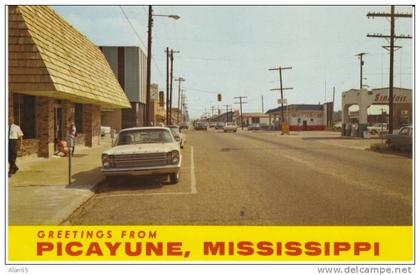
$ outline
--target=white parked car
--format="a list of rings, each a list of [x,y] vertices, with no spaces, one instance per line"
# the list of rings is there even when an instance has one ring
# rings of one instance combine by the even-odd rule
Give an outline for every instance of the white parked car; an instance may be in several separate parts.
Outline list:
[[[121,130],[118,134],[114,147],[102,153],[102,172],[108,179],[114,176],[134,175],[169,175],[171,184],[179,181],[182,158],[179,145],[174,138],[170,130],[164,127],[136,127]]]
[[[175,140],[179,143],[181,149],[182,148],[183,148],[186,141],[186,136],[185,134],[181,132],[179,127],[175,125],[170,125],[172,126],[166,126],[171,130],[173,137],[174,135]]]
[[[110,134],[111,128],[112,127],[106,126],[101,126],[100,128],[101,132],[101,136],[105,136],[106,134]]]
[[[224,129],[223,127],[224,132],[237,132],[237,125],[233,122],[227,122],[224,127]]]
[[[369,133],[373,135],[380,134],[378,135],[385,134],[388,132],[388,127],[387,123],[376,123],[372,125],[367,127]]]

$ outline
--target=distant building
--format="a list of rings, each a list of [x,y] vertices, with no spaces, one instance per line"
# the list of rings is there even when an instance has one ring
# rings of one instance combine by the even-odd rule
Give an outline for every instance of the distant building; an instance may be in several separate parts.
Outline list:
[[[110,109],[102,111],[102,117],[103,125],[109,126],[117,130],[132,127],[146,125],[144,118],[146,102],[146,89],[147,83],[146,79],[147,67],[147,57],[139,47],[131,46],[101,46],[100,48],[107,60],[115,76],[119,82],[130,102],[131,109],[115,110]]]
[[[244,126],[247,126],[253,123],[264,123],[268,124],[269,122],[269,115],[264,113],[243,113],[242,116]]]
[[[323,118],[326,116],[325,105],[317,104],[292,104],[287,106],[283,106],[283,113],[286,121],[288,122],[290,131],[294,131],[317,130],[323,130],[327,128],[326,120]],[[281,114],[282,106],[269,110],[265,113],[269,115],[269,120],[270,124],[274,126],[275,129],[279,129],[281,124]]]
[[[151,115],[152,121],[154,125],[158,125],[160,123],[165,123],[166,117],[166,113],[164,105],[165,99],[164,101],[164,96],[163,92],[159,92],[159,89],[157,84],[151,84]]]
[[[83,144],[90,147],[100,144],[101,108],[131,108],[128,100],[99,48],[47,6],[8,6],[8,106],[9,116],[14,116],[16,123],[20,125],[24,133],[24,154],[36,154],[40,157],[49,157],[54,153],[57,142],[66,138],[67,131],[71,123],[75,123],[77,130],[76,144]]]

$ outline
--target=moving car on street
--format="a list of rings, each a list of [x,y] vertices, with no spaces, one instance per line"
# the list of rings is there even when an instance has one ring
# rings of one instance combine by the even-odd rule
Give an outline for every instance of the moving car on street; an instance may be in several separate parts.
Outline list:
[[[204,122],[196,122],[194,126],[194,129],[197,130],[207,130],[207,124]]]
[[[237,125],[233,122],[227,122],[224,127],[224,129],[223,127],[224,132],[237,132]]]
[[[173,137],[174,135],[175,140],[179,143],[181,149],[182,148],[183,148],[186,141],[186,135],[181,132],[179,127],[175,125],[170,125],[172,126],[166,126],[171,130]]]
[[[260,130],[261,128],[260,129],[260,124],[258,123],[254,123],[250,124],[247,128],[249,130]]]
[[[120,130],[116,142],[116,146],[102,153],[102,172],[108,179],[116,176],[157,175],[169,175],[170,182],[174,184],[179,181],[182,158],[179,146],[169,129],[164,127],[137,127]]]
[[[217,122],[215,126],[215,129],[218,130],[219,129],[223,129],[225,125],[225,123],[223,122]]]
[[[412,150],[413,129],[412,126],[406,126],[404,127],[403,127],[399,130],[398,134],[387,134],[386,137],[386,142],[390,148],[395,149],[408,150]]]
[[[180,130],[184,129],[188,130],[189,128],[189,126],[187,122],[182,122],[181,124],[180,122],[179,128]]]

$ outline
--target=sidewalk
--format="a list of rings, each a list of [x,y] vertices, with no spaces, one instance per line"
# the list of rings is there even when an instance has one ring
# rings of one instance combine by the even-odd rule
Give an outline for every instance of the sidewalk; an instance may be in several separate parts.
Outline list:
[[[76,147],[75,154],[72,159],[72,184],[68,185],[68,157],[53,157],[46,159],[30,157],[24,158],[18,158],[17,163],[19,167],[19,171],[8,180],[8,217],[9,225],[57,225],[63,222],[76,209],[93,195],[93,187],[103,179],[100,171],[101,163],[101,155],[103,151],[110,147],[110,142],[108,136],[101,141],[101,145],[95,148],[81,147]]]

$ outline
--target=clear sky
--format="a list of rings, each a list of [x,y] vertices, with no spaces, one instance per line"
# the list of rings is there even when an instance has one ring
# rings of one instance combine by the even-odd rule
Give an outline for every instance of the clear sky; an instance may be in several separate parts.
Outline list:
[[[353,88],[359,88],[359,61],[355,54],[365,51],[364,82],[370,88],[388,87],[389,53],[381,47],[389,43],[385,39],[365,37],[367,33],[378,33],[389,34],[389,21],[384,18],[368,19],[366,15],[369,11],[389,11],[389,7],[373,6],[336,6],[332,7],[322,6],[244,6],[154,6],[154,14],[176,14],[182,18],[178,20],[161,17],[154,17],[152,56],[152,82],[158,84],[161,90],[166,90],[166,57],[164,50],[168,47],[181,51],[175,55],[174,68],[174,77],[181,76],[187,80],[182,83],[186,90],[190,115],[197,117],[215,105],[232,104],[237,108],[235,96],[247,96],[248,103],[243,107],[243,112],[261,112],[261,95],[264,95],[264,111],[278,106],[279,92],[269,90],[280,86],[278,72],[268,71],[269,68],[281,66],[293,68],[283,71],[283,86],[294,89],[284,92],[289,104],[314,104],[332,100],[334,86],[336,87],[335,110],[341,109],[341,92]],[[132,46],[140,46],[146,53],[147,33],[147,6],[126,6],[122,7],[140,38],[138,39],[119,6],[53,6],[55,10],[77,29],[97,45]],[[413,71],[413,40],[396,40],[396,44],[403,47],[395,53],[395,69],[394,86],[412,89]],[[396,33],[413,35],[412,19],[397,19],[396,24]],[[397,12],[412,12],[411,7],[396,7]],[[217,92],[223,94],[223,102],[217,102]]]

